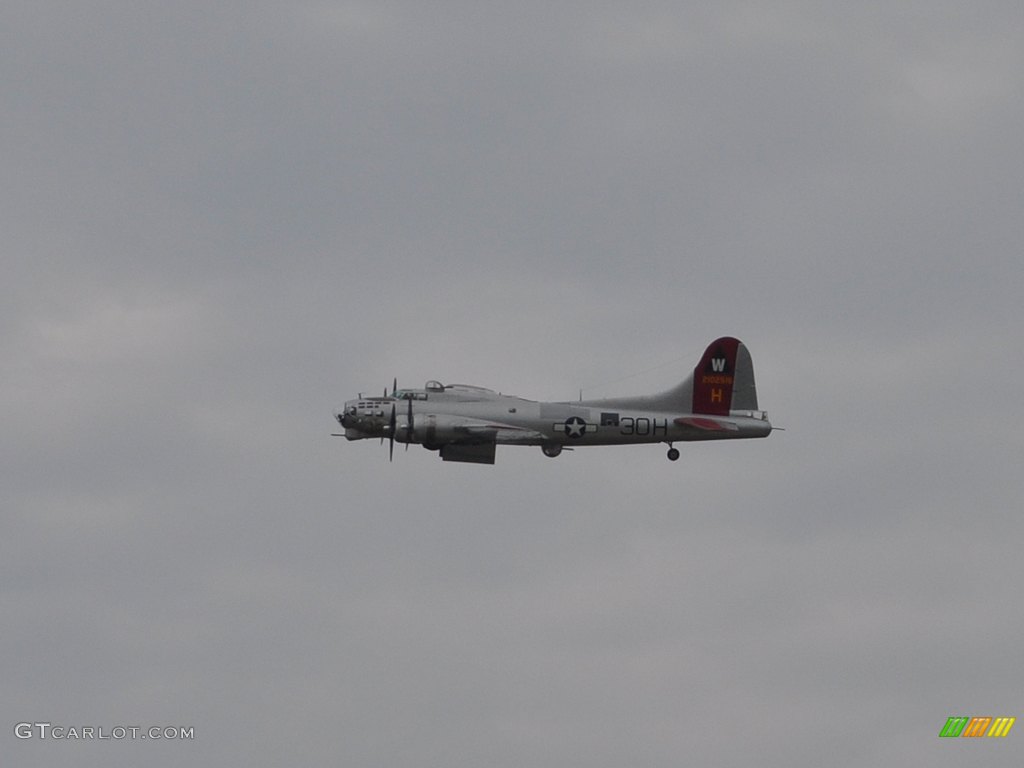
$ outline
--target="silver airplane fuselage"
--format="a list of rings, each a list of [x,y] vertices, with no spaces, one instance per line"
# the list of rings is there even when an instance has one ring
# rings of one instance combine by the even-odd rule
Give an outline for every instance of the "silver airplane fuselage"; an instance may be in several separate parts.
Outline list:
[[[564,449],[588,446],[667,443],[672,461],[680,456],[674,442],[767,437],[773,430],[765,412],[758,409],[752,364],[743,343],[726,336],[710,345],[697,367],[679,386],[657,395],[577,401],[541,402],[507,395],[479,387],[430,381],[421,389],[394,389],[390,395],[352,399],[335,416],[348,440],[387,438],[392,442],[416,444],[438,451],[444,460],[492,464],[498,444],[541,446],[547,456],[556,456]]]

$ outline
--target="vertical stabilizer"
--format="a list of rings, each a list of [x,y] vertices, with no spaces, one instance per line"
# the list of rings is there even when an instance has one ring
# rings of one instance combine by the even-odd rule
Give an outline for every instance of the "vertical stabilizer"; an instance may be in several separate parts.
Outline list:
[[[711,343],[705,351],[693,374],[693,393],[692,408],[694,413],[717,415],[727,415],[732,410],[757,410],[756,390],[751,356],[743,343],[732,337],[722,337]]]

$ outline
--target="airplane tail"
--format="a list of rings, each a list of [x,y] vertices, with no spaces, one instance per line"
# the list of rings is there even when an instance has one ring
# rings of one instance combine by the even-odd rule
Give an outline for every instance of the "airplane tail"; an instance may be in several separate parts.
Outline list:
[[[722,337],[712,342],[705,351],[692,376],[692,412],[697,414],[726,415],[732,410],[758,410],[752,359],[745,345],[734,337]]]
[[[651,409],[727,416],[731,410],[758,411],[758,407],[752,360],[746,346],[734,337],[721,337],[708,346],[696,367],[681,383],[669,390],[653,395],[634,397],[591,400],[580,403],[591,407]]]

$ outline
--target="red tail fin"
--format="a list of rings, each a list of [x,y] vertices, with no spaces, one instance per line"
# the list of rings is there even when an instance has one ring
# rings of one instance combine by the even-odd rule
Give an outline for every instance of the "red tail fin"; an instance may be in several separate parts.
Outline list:
[[[737,348],[741,345],[738,339],[730,337],[722,337],[711,343],[694,371],[693,383],[693,413],[700,414],[728,415],[732,404],[733,387],[736,375]]]

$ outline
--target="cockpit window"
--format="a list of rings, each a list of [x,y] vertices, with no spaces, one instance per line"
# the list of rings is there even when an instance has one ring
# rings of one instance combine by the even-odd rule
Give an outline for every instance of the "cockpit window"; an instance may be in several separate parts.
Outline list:
[[[423,392],[412,391],[406,390],[400,390],[395,393],[394,398],[402,400],[427,400],[427,395]]]

